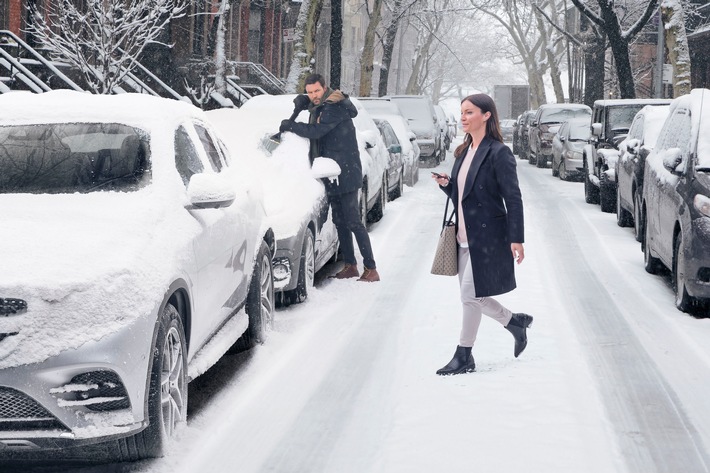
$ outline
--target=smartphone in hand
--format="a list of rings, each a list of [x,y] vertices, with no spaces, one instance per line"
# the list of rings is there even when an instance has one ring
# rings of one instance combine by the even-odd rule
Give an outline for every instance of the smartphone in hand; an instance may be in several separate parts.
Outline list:
[[[448,176],[443,175],[435,172],[431,172],[432,175],[437,178],[444,179],[448,179]]]

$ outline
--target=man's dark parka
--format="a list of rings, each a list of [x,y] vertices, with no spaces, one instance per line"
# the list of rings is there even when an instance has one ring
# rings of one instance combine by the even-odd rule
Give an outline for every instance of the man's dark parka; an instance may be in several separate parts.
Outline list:
[[[315,157],[327,157],[336,161],[342,170],[337,182],[324,181],[328,194],[340,194],[357,190],[362,187],[362,168],[356,134],[356,130],[352,120],[358,113],[355,106],[346,95],[338,90],[333,91],[327,89],[320,104],[309,108],[310,116],[308,124],[293,122],[284,130],[290,131],[302,137],[309,138],[311,142],[310,158],[312,162]]]
[[[462,206],[464,221],[456,223],[466,226],[476,297],[487,297],[505,293],[515,289],[514,259],[509,245],[524,242],[524,221],[522,200],[517,177],[515,159],[511,151],[505,144],[486,136],[479,145],[466,178],[463,190],[458,188],[458,174],[467,150],[457,157],[453,166],[449,185],[442,188],[452,200],[458,216],[458,200],[459,192],[463,193]]]

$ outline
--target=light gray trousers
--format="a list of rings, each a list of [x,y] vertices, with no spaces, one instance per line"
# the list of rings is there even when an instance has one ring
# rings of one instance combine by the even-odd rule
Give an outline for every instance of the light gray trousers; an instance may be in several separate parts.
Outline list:
[[[512,312],[494,299],[490,297],[476,297],[470,257],[468,248],[458,247],[458,274],[460,285],[461,300],[463,307],[463,318],[459,346],[464,347],[472,347],[476,338],[483,314],[487,315],[505,326],[509,323],[512,317]]]

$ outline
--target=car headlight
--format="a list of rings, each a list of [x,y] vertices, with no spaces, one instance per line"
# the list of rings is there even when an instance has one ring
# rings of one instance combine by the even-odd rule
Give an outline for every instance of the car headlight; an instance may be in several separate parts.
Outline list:
[[[702,214],[710,218],[710,198],[704,195],[700,194],[696,194],[693,200],[693,203],[696,209]]]

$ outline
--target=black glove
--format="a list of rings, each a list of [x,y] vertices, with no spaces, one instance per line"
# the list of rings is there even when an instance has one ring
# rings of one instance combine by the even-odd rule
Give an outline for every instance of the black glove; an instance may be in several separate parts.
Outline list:
[[[281,132],[291,131],[293,124],[294,123],[290,120],[282,120],[279,130]]]
[[[294,111],[299,110],[297,111],[307,110],[311,102],[310,101],[309,97],[306,95],[297,95],[294,99],[293,101],[295,106]]]

